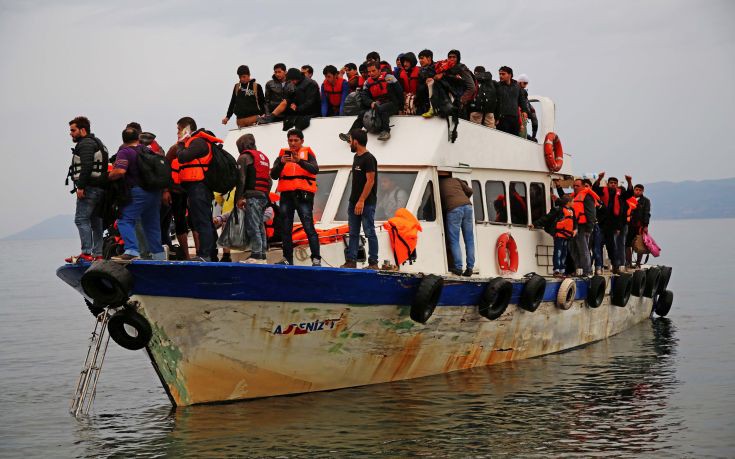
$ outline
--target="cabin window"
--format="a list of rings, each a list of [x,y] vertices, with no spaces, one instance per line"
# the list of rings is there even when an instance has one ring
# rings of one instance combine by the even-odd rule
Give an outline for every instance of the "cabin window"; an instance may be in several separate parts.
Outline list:
[[[472,180],[472,184],[471,187],[473,191],[472,197],[474,214],[476,222],[484,221],[484,207],[481,187],[481,183],[477,180]]]
[[[325,208],[335,180],[337,175],[337,170],[331,170],[329,171],[320,171],[317,175],[317,190],[314,197],[313,214],[314,223],[321,221],[323,214]],[[296,211],[294,214],[294,221],[300,223],[300,220]]]
[[[509,195],[511,219],[511,224],[528,225],[528,205],[526,188],[526,184],[523,182],[510,182],[510,191]]]
[[[377,196],[377,200],[375,216],[375,221],[384,221],[394,216],[395,211],[406,206],[418,172],[387,172],[379,170],[378,173]],[[350,173],[335,219],[337,221],[348,221],[348,205],[352,187],[352,173]]]
[[[488,204],[487,208],[488,212],[488,222],[508,223],[507,207],[505,195],[505,183],[501,181],[486,181],[485,186],[486,200]]]
[[[417,214],[417,219],[421,221],[436,221],[436,210],[433,186],[433,182],[429,181],[424,191]]]
[[[545,187],[544,183],[534,182],[530,184],[530,195],[531,217],[531,222],[535,221],[544,216],[547,212],[546,201]]]

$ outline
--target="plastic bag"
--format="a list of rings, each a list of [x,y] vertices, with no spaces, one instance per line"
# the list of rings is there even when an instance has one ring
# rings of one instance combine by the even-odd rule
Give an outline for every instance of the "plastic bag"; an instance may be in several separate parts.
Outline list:
[[[218,246],[240,250],[249,250],[250,242],[245,230],[245,210],[235,207],[230,214],[220,236],[219,237],[217,243]]]

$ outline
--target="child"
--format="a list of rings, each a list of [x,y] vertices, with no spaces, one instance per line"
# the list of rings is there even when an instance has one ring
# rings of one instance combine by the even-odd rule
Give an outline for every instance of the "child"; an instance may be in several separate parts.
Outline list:
[[[558,207],[554,207],[549,213],[535,221],[530,228],[542,228],[554,237],[553,265],[554,273],[554,277],[563,277],[565,271],[568,245],[568,240],[577,234],[577,223],[572,206],[572,201],[570,197],[566,195],[557,200]]]

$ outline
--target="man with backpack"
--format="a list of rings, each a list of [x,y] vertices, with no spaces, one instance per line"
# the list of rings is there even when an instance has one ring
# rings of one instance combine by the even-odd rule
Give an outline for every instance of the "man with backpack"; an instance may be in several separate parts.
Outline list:
[[[240,178],[235,193],[235,202],[238,208],[245,209],[245,231],[250,241],[251,249],[251,255],[245,262],[262,264],[266,262],[267,243],[264,216],[265,209],[269,202],[268,198],[272,182],[270,176],[270,162],[267,156],[256,149],[255,138],[252,134],[245,134],[235,142],[240,155],[237,161]]]
[[[469,113],[470,121],[474,123],[481,124],[495,130],[495,119],[494,115],[497,105],[497,82],[492,79],[492,74],[486,71],[483,66],[478,66],[474,68],[474,73],[479,85],[478,94],[469,105]]]
[[[577,234],[577,222],[572,205],[572,200],[570,196],[564,195],[559,198],[556,202],[557,205],[547,214],[533,222],[530,228],[542,228],[553,237],[554,241],[553,262],[553,273],[554,277],[562,277],[566,269],[566,263],[569,241]]]
[[[109,181],[124,180],[130,194],[130,201],[121,208],[121,213],[117,223],[117,227],[124,242],[125,250],[123,254],[111,258],[115,261],[126,262],[139,258],[140,254],[135,228],[136,221],[140,220],[148,249],[153,260],[165,260],[166,256],[161,243],[160,222],[161,188],[144,189],[145,183],[142,172],[141,156],[145,154],[156,155],[146,147],[139,144],[140,131],[128,126],[122,133],[123,144],[117,152],[113,168],[109,173]],[[158,157],[164,163],[164,157]]]
[[[75,260],[84,261],[93,261],[102,257],[103,235],[103,221],[98,208],[104,197],[105,193],[104,187],[107,180],[108,152],[103,143],[90,132],[90,121],[85,117],[79,116],[69,122],[71,140],[76,144],[72,151],[72,163],[69,169],[67,179],[71,178],[74,186],[72,193],[76,194],[76,208],[74,221],[79,233],[81,245],[81,253],[76,257],[70,257],[65,260],[68,264]]]
[[[519,135],[521,122],[525,123],[528,115],[528,101],[517,82],[513,78],[513,71],[509,66],[504,66],[499,69],[499,75],[500,81],[497,87],[498,101],[496,116],[496,125],[498,130],[515,135]]]
[[[188,197],[188,209],[193,231],[197,232],[199,242],[196,261],[210,261],[216,250],[216,233],[212,219],[212,211],[213,191],[220,191],[210,189],[205,182],[205,173],[209,168],[213,155],[213,143],[223,143],[211,133],[202,129],[198,129],[195,121],[189,117],[183,117],[177,123],[178,148],[177,155],[179,166],[179,179]]]
[[[403,90],[394,75],[381,72],[379,63],[372,61],[367,62],[368,78],[365,84],[365,89],[362,93],[361,102],[364,108],[353,123],[350,130],[364,128],[375,133],[379,132],[378,140],[385,141],[390,140],[390,116],[397,114],[403,103]],[[350,142],[350,134],[340,133],[339,138],[346,142]],[[370,125],[366,126],[364,118],[368,118]]]
[[[238,129],[256,124],[258,116],[265,113],[263,89],[255,80],[250,78],[250,72],[249,67],[245,65],[240,65],[237,70],[237,74],[239,78],[239,82],[235,84],[227,111],[226,115],[222,120],[222,124],[226,125],[234,112]]]

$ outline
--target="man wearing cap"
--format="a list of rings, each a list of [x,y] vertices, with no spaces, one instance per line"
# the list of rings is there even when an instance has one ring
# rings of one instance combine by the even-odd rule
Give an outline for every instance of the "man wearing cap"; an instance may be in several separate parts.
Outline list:
[[[536,135],[538,131],[538,120],[536,115],[536,111],[528,99],[528,93],[527,88],[529,81],[527,74],[520,74],[517,80],[520,87],[524,94],[527,103],[528,117],[531,121],[532,128],[532,132],[530,136],[526,132],[522,132],[521,136],[524,136],[530,140],[537,142]],[[526,122],[521,127],[521,131],[527,131]]]
[[[528,115],[528,102],[526,97],[517,82],[513,78],[513,71],[509,66],[504,66],[499,68],[499,75],[500,81],[497,88],[498,96],[498,104],[496,114],[496,125],[498,130],[515,135],[519,135],[521,120],[524,124]],[[521,119],[519,119],[519,110],[521,114]]]

